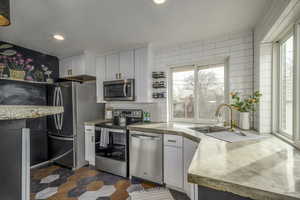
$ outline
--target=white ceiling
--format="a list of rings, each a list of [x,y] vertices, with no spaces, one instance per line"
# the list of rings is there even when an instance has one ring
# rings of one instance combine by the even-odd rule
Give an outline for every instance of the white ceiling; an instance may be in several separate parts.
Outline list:
[[[218,36],[227,33],[237,32],[252,29],[262,16],[268,5],[272,0],[167,0],[166,4],[160,6],[153,4],[152,0],[20,0],[12,0],[12,25],[8,27],[0,27],[0,40],[8,41],[20,45],[54,55],[60,57],[64,57],[76,54],[84,50],[91,50],[101,53],[113,50],[136,46],[147,43],[152,43],[160,45],[165,44],[170,44],[188,41],[197,40]],[[50,37],[54,33],[61,33],[65,35],[66,40],[62,42],[55,41]]]

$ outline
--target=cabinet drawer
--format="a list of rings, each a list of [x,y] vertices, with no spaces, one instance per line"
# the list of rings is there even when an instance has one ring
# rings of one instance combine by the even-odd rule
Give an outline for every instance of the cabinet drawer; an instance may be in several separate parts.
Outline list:
[[[93,126],[85,126],[85,133],[94,133],[95,131],[95,127]]]
[[[165,146],[169,146],[182,147],[183,145],[183,141],[182,136],[172,135],[166,135],[168,134],[164,135],[164,144]]]

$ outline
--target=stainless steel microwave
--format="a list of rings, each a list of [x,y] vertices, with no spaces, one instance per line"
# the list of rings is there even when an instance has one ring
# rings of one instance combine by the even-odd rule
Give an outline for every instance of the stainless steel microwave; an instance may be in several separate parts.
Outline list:
[[[135,99],[135,80],[133,79],[125,79],[125,80],[105,81],[103,82],[103,86],[104,100],[107,101],[134,101]]]

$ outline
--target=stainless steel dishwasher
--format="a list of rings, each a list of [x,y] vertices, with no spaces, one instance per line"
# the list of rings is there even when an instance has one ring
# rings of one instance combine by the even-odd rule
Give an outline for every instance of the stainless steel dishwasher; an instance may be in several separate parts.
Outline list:
[[[141,178],[156,183],[163,184],[163,138],[162,134],[145,133],[143,132],[130,131],[130,141],[129,139],[130,156],[129,154],[130,160],[129,166],[130,170],[130,176]]]

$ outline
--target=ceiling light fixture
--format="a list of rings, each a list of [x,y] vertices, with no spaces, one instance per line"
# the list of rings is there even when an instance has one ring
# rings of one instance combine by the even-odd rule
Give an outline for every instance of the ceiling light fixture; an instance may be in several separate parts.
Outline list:
[[[156,4],[163,4],[167,1],[165,0],[154,0],[152,1]]]
[[[10,4],[9,0],[1,0],[0,5],[0,26],[6,26],[10,25]]]
[[[53,38],[57,40],[62,41],[65,39],[63,35],[58,34],[54,34],[53,37]]]

